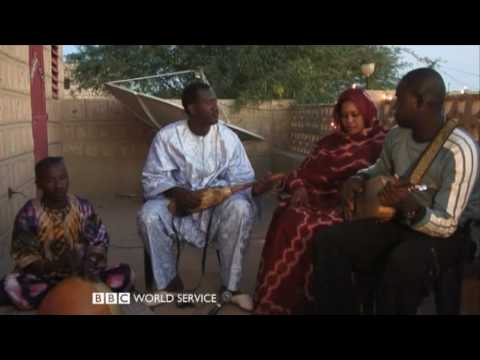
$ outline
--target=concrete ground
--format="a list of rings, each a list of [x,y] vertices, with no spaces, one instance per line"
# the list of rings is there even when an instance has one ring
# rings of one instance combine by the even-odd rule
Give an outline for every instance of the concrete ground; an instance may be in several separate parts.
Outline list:
[[[136,214],[141,205],[139,198],[133,198],[116,196],[107,198],[96,198],[92,200],[103,220],[108,227],[112,240],[112,244],[109,256],[109,263],[126,262],[132,266],[136,274],[136,285],[139,290],[145,290],[143,255],[143,244],[136,230]],[[243,291],[253,295],[256,282],[256,277],[266,233],[276,204],[275,195],[269,194],[264,197],[262,205],[262,215],[260,221],[255,225],[249,248],[247,252],[244,277],[241,287]],[[182,251],[179,269],[180,275],[187,289],[193,289],[200,279],[202,250],[187,246]],[[218,292],[220,285],[218,273],[218,264],[215,250],[212,248],[208,250],[206,272],[198,293],[214,293]],[[199,315],[206,314],[213,307],[209,304],[201,305],[197,303],[197,307],[179,309],[173,304],[165,304],[154,308],[153,313],[161,315]],[[419,314],[435,314],[435,309],[432,297],[428,297],[419,310]],[[226,315],[243,315],[247,313],[232,305],[227,305],[220,313]]]
[[[120,197],[91,199],[109,230],[111,237],[112,245],[109,254],[109,262],[112,264],[120,262],[126,262],[132,266],[136,274],[136,287],[141,291],[145,289],[145,285],[143,249],[143,244],[137,232],[136,221],[136,215],[141,205],[139,198]],[[264,242],[264,239],[275,204],[275,198],[271,195],[264,196],[261,221],[255,225],[246,258],[245,272],[241,287],[244,292],[253,294],[260,257]],[[201,268],[202,250],[188,246],[184,246],[180,260],[179,271],[186,289],[193,289],[200,280]],[[217,293],[220,287],[217,258],[214,248],[210,247],[207,254],[206,272],[197,293]],[[179,315],[206,314],[213,307],[209,304],[197,305],[193,308],[178,309],[175,304],[164,304],[153,309],[155,314],[172,314]],[[248,314],[233,305],[227,305],[222,309],[221,314],[233,315]]]
[[[136,284],[138,289],[143,290],[145,286],[143,266],[143,245],[136,229],[136,214],[141,205],[138,198],[119,197],[92,199],[99,213],[109,229],[112,240],[112,246],[109,257],[110,263],[127,262],[132,266],[137,276]],[[274,210],[276,206],[276,199],[271,193],[263,197],[262,210],[262,215],[259,222],[255,225],[249,248],[247,252],[244,278],[242,282],[242,290],[252,295],[255,287],[258,268],[267,230]],[[186,289],[193,289],[200,279],[202,250],[187,246],[182,252],[179,270]],[[198,293],[213,293],[218,292],[220,285],[218,273],[218,264],[214,248],[208,250],[207,258],[206,273]],[[173,304],[166,304],[153,309],[154,314],[169,315],[180,315],[207,314],[212,307],[211,305],[198,305],[194,308],[179,309]],[[435,315],[435,307],[432,295],[425,299],[418,312],[419,315]],[[232,305],[227,305],[219,314],[230,315],[243,315],[247,313]]]
[[[109,264],[127,263],[133,268],[136,277],[135,286],[141,292],[145,291],[144,256],[143,243],[137,231],[136,216],[142,204],[139,198],[129,194],[98,197],[86,197],[93,203],[96,210],[107,227],[111,238],[111,244],[108,257]],[[246,269],[241,287],[244,292],[253,294],[264,239],[276,201],[272,195],[266,195],[263,200],[261,221],[257,223],[253,231],[251,242],[246,257]],[[180,260],[179,272],[186,290],[193,289],[200,279],[201,269],[202,250],[188,246],[184,246]],[[212,304],[198,304],[193,308],[177,308],[175,304],[164,304],[151,310],[139,305],[123,306],[123,313],[130,315],[142,314],[177,315],[207,314],[212,308]],[[215,250],[212,246],[208,251],[207,255],[206,272],[200,287],[196,292],[200,294],[217,293],[220,287],[217,258]],[[242,315],[247,313],[233,305],[226,305],[219,314],[230,315]],[[33,312],[17,311],[12,307],[0,307],[0,314],[19,314],[26,315],[35,313]]]
[[[132,267],[136,275],[135,286],[140,291],[145,291],[143,243],[137,232],[136,215],[141,206],[141,200],[137,197],[115,195],[117,196],[89,198],[106,225],[109,231],[111,239],[111,247],[109,253],[109,264],[127,263]],[[274,195],[270,194],[264,197],[261,221],[255,225],[250,245],[247,253],[244,277],[242,283],[242,290],[253,295],[262,248],[264,244],[264,240],[276,202]],[[187,290],[194,288],[200,278],[202,250],[187,246],[183,249],[180,261],[179,272]],[[152,310],[140,305],[133,305],[123,308],[124,313],[130,315],[143,314],[148,315],[206,315],[213,306],[209,304],[197,305],[193,308],[178,308],[173,304],[166,304],[157,307]],[[201,286],[197,293],[217,293],[220,287],[217,258],[215,252],[213,248],[208,250],[206,270]],[[428,297],[419,310],[419,314],[435,314],[435,308],[431,297]],[[247,313],[232,305],[228,305],[219,313],[225,315],[243,315]],[[0,314],[31,314],[28,312],[18,312],[10,307],[0,308]]]

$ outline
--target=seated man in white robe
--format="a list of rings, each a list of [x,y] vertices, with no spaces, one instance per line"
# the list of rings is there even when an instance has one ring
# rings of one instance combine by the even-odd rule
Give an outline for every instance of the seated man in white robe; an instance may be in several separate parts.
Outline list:
[[[193,213],[189,211],[200,205],[200,199],[193,191],[213,187],[237,185],[254,180],[255,174],[239,137],[223,123],[218,121],[219,114],[216,96],[208,84],[196,82],[186,87],[182,95],[182,104],[189,118],[165,126],[157,134],[152,143],[142,175],[145,203],[138,216],[139,228],[147,249],[150,254],[155,282],[158,289],[169,292],[183,291],[183,284],[176,271],[176,250],[175,241],[180,240],[200,248],[204,247],[206,243],[214,240],[219,256],[222,291],[230,291],[233,295],[231,301],[245,310],[252,310],[253,306],[251,299],[248,295],[242,294],[239,288],[243,270],[244,258],[251,234],[257,211],[253,198],[271,189],[272,183],[267,176],[251,188],[235,194],[215,207]],[[181,215],[173,216],[167,206],[172,199],[176,202],[176,213]]]

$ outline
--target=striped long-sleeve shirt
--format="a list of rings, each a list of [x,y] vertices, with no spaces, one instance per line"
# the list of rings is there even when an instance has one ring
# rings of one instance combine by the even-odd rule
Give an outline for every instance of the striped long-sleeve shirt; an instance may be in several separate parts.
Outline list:
[[[479,219],[480,203],[479,157],[478,145],[469,134],[460,129],[455,129],[442,148],[423,179],[422,183],[428,186],[428,191],[412,193],[422,205],[426,207],[426,214],[421,220],[414,224],[409,224],[413,229],[431,236],[440,237],[449,237],[454,233],[459,224],[463,225],[468,219]],[[397,126],[391,129],[386,138],[381,155],[377,162],[372,167],[358,171],[371,177],[382,175],[388,176],[409,174],[413,166],[426,148],[428,143],[418,143],[413,140],[411,130]]]

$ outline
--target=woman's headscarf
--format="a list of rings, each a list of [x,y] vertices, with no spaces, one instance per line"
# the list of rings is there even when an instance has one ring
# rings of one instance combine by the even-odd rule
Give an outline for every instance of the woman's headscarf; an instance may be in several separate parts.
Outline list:
[[[346,101],[350,101],[354,103],[358,110],[362,115],[364,119],[365,124],[365,128],[370,128],[374,125],[377,115],[377,109],[375,105],[368,95],[364,90],[360,89],[354,89],[352,88],[345,91],[340,95],[334,108],[333,116],[336,124],[341,127],[341,110],[342,104]]]

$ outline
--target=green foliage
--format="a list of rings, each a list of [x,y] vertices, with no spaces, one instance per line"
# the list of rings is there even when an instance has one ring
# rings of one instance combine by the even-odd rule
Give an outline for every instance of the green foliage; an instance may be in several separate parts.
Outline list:
[[[177,71],[202,68],[220,98],[235,98],[238,104],[276,99],[293,99],[300,103],[318,103],[334,101],[339,92],[354,83],[365,84],[359,66],[365,62],[373,62],[377,65],[375,72],[370,79],[370,89],[391,89],[395,87],[399,72],[404,65],[400,60],[400,48],[391,46],[367,45],[340,45],[262,46],[258,45],[240,46],[221,46],[199,45],[195,46],[175,45],[133,45],[129,46],[107,45],[87,45],[79,47],[79,52],[71,54],[67,57],[67,62],[74,64],[74,80],[83,88],[101,89],[105,82]]]

